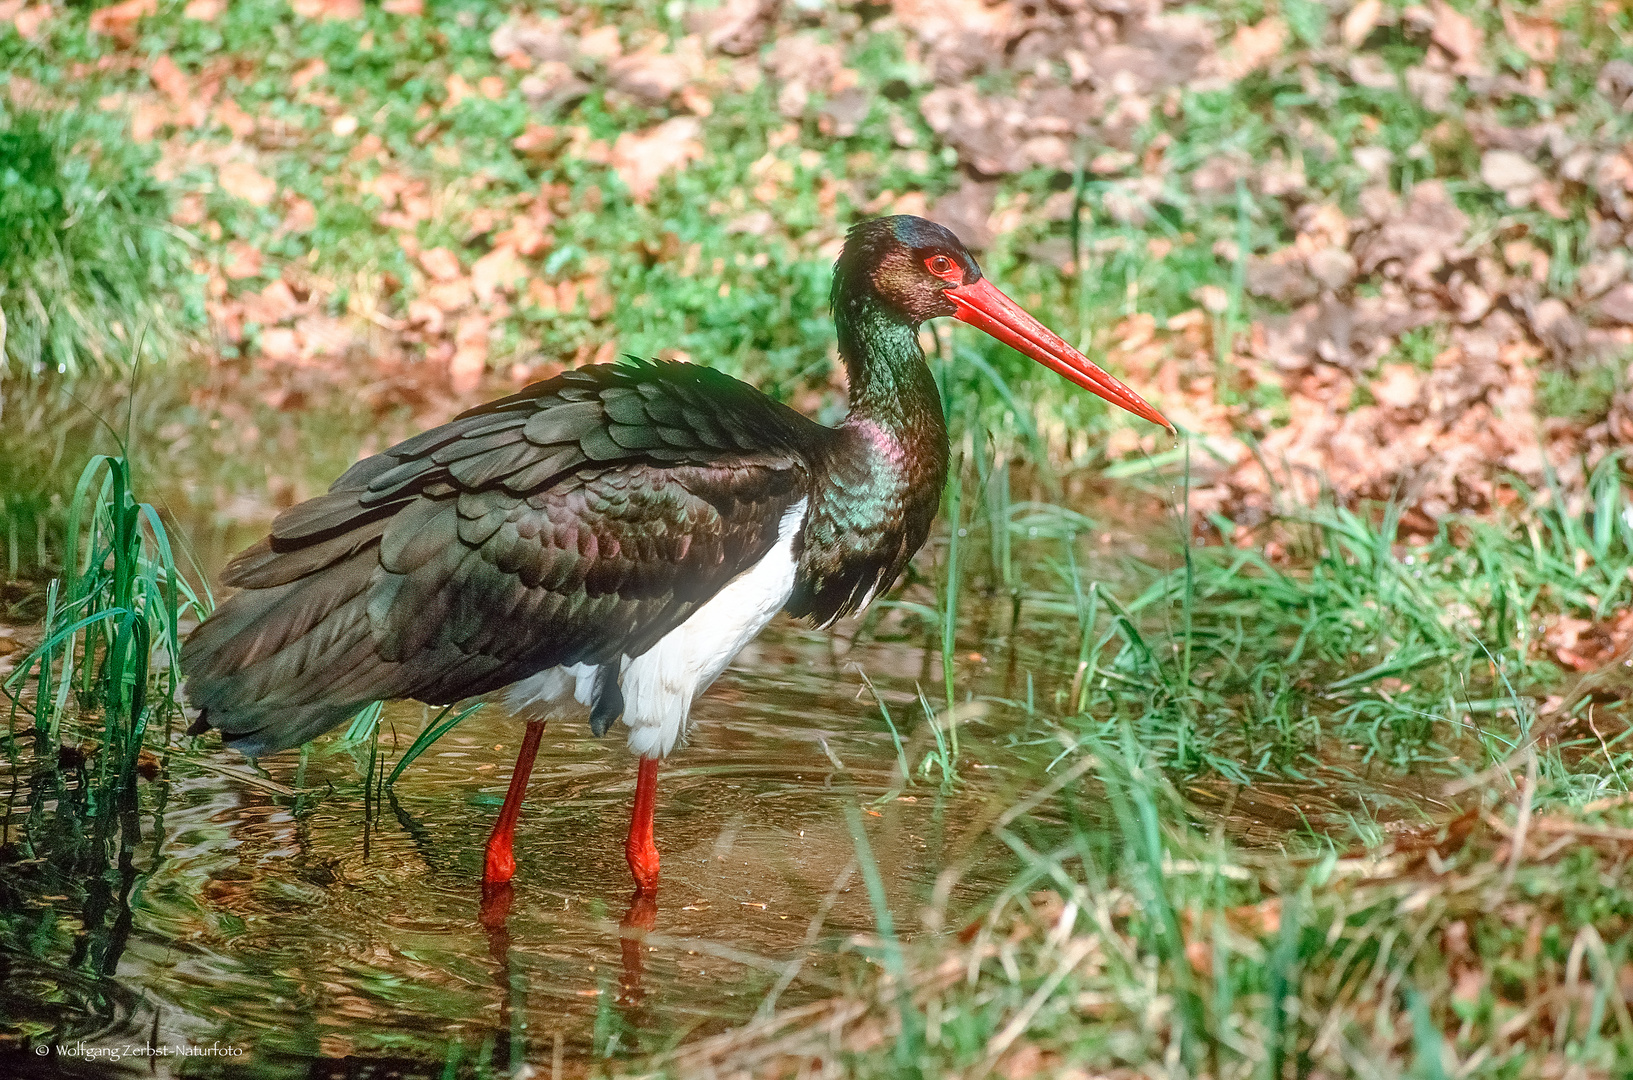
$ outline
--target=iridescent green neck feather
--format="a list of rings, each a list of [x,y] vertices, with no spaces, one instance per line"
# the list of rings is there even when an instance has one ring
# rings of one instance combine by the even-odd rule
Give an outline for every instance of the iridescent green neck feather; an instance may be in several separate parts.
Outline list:
[[[850,421],[872,421],[911,443],[923,438],[946,440],[942,403],[918,339],[918,327],[888,310],[865,284],[861,288],[837,290],[835,315],[840,357],[846,368],[849,387]]]
[[[821,456],[801,545],[796,592],[785,609],[824,624],[863,607],[880,589],[888,588],[925,540],[939,504],[948,464],[948,438],[940,397],[918,342],[916,322],[882,301],[873,284],[878,262],[842,263],[837,270],[833,304],[841,357],[849,377],[850,411]]]

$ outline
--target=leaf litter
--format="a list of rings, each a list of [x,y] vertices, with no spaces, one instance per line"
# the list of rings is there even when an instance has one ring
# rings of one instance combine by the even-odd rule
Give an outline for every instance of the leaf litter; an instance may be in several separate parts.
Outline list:
[[[499,383],[618,353],[618,299],[606,277],[622,253],[560,251],[562,217],[617,199],[645,214],[706,157],[720,96],[765,90],[778,117],[744,187],[709,205],[738,234],[831,258],[840,230],[830,223],[799,235],[777,212],[792,190],[813,180],[824,215],[921,211],[951,226],[980,252],[994,247],[1074,289],[1119,260],[1161,293],[1165,276],[1195,276],[1153,306],[1137,295],[1083,334],[1211,451],[1190,494],[1196,517],[1241,541],[1288,507],[1388,499],[1407,504],[1409,528],[1426,535],[1451,514],[1499,511],[1555,483],[1577,506],[1592,469],[1633,441],[1633,282],[1626,250],[1633,211],[1633,67],[1594,38],[1571,41],[1559,0],[1522,10],[1506,3],[1297,5],[1255,17],[1120,0],[901,0],[866,17],[745,0],[690,14],[667,34],[584,6],[510,14],[485,31],[486,61],[436,76],[441,90],[418,107],[415,139],[445,171],[459,166],[446,132],[485,102],[525,102],[528,119],[506,142],[532,190],[479,171],[452,185],[420,155],[389,146],[356,104],[342,104],[323,55],[292,56],[286,78],[292,103],[321,117],[296,124],[238,101],[258,61],[220,54],[197,66],[135,52],[136,35],[160,14],[151,0],[129,0],[92,11],[85,24],[107,50],[85,69],[138,72],[100,100],[162,149],[159,175],[182,188],[174,223],[202,237],[217,338],[272,371],[293,364],[346,377],[364,357],[391,371],[418,369],[458,401]],[[286,241],[322,231],[328,200],[354,200],[406,261],[400,268],[335,271],[291,255]],[[893,151],[921,179],[889,188],[827,176],[823,148],[851,140],[884,115]],[[340,155],[322,201],[279,180],[321,145]],[[1152,453],[1162,440],[1113,417],[1103,449],[1111,461]],[[1561,416],[1559,385],[1610,370],[1611,391]],[[301,0],[296,20],[359,20],[350,0]],[[68,13],[27,24],[31,7],[7,0],[0,16],[45,41]],[[574,314],[566,351],[544,354],[538,327]],[[638,121],[611,133],[582,114],[589,98]],[[1199,134],[1225,99],[1259,102],[1208,137]],[[895,84],[863,58],[882,41],[900,55]],[[195,1],[185,18],[217,21],[223,12]],[[386,13],[399,29],[419,15],[413,3]],[[41,94],[12,76],[13,100]],[[1294,90],[1303,105],[1268,107]]]

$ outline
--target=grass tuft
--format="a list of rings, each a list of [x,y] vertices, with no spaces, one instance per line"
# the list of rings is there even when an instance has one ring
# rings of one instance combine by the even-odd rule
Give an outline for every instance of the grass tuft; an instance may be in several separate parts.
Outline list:
[[[181,643],[180,623],[185,614],[202,616],[213,606],[208,593],[199,594],[179,575],[167,531],[154,507],[135,498],[129,464],[124,458],[99,455],[86,464],[68,508],[67,547],[71,560],[66,577],[50,582],[43,640],[0,686],[18,708],[31,712],[39,757],[53,758],[64,712],[100,714],[104,724],[101,779],[116,775],[128,784],[149,723],[156,718],[167,725],[163,743],[169,743],[169,724],[179,713],[179,674],[173,662]],[[32,675],[33,693],[24,694]]]
[[[162,838],[162,801],[156,818],[144,813],[138,802],[137,778],[157,776],[166,766],[179,705],[176,667],[182,619],[209,611],[210,595],[197,593],[179,575],[168,533],[152,505],[137,500],[129,463],[122,457],[96,456],[85,466],[67,511],[66,572],[48,585],[43,638],[0,686],[11,705],[7,747],[14,776],[30,775],[26,801],[7,808],[0,853],[8,871],[0,877],[0,940],[25,943],[33,956],[68,955],[67,967],[104,978],[115,974],[129,929],[130,896],[141,879],[133,864],[143,837]],[[52,895],[53,905],[29,903],[27,897]],[[27,734],[33,751],[25,760],[19,738]],[[25,733],[17,729],[20,714],[33,720]],[[60,916],[79,907],[78,921]]]
[[[186,235],[169,223],[170,197],[149,171],[157,153],[131,142],[119,117],[75,109],[40,111],[10,107],[0,98],[0,307],[6,328],[0,354],[0,375],[78,375],[112,373],[126,356],[159,362],[179,343],[178,330],[203,325],[202,291],[189,267]]]

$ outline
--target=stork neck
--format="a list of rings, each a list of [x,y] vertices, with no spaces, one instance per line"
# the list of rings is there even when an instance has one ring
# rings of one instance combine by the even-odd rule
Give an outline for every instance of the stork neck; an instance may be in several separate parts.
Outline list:
[[[949,456],[948,436],[939,395],[913,328],[883,309],[865,291],[848,292],[840,286],[834,306],[840,353],[849,375],[850,410],[844,423],[832,431],[816,461],[820,472],[801,534],[797,587],[785,610],[826,624],[865,605],[876,592],[891,585],[928,535],[946,480]]]
[[[946,433],[941,398],[919,342],[916,328],[888,314],[872,295],[841,297],[836,316],[839,352],[847,371],[850,404],[848,422],[870,422],[909,440],[915,435],[937,435],[945,443]]]

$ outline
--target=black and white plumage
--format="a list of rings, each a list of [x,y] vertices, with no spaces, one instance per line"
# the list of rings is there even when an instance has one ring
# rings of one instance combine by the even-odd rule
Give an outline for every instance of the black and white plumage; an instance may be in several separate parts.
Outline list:
[[[509,701],[523,713],[574,698],[587,707],[597,735],[621,716],[643,761],[628,856],[643,891],[656,887],[657,855],[650,833],[656,761],[678,743],[692,701],[779,610],[824,625],[863,606],[893,582],[927,537],[948,471],[948,440],[941,402],[918,342],[918,326],[929,318],[955,315],[1119,406],[1165,424],[1149,406],[993,288],[952,232],[917,217],[869,221],[852,229],[835,270],[833,310],[850,389],[850,413],[835,429],[819,425],[742,383],[698,365],[638,361],[571,371],[479,408],[356,464],[325,494],[279,514],[268,538],[236,557],[222,579],[238,590],[187,639],[180,658],[199,733],[212,727],[250,756],[303,744],[377,699],[412,698],[438,705],[509,687]],[[510,841],[540,727],[533,719],[489,850],[486,881],[506,881],[514,871]]]
[[[439,704],[485,693],[559,667],[614,668],[643,654],[776,547],[784,513],[807,498],[814,465],[803,452],[816,425],[735,380],[692,364],[635,364],[582,368],[478,409],[355,465],[326,494],[281,513],[269,537],[232,561],[222,582],[240,589],[188,640],[182,656],[190,694],[204,721],[249,755],[300,745],[375,700],[408,697]],[[621,714],[618,677],[599,677],[598,713]]]

